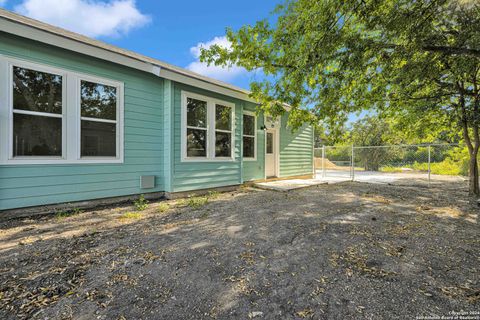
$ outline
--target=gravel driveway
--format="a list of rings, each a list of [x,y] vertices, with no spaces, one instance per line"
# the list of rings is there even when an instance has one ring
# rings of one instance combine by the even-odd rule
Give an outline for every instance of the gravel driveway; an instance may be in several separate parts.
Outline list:
[[[45,217],[4,222],[0,224],[0,319],[300,319],[419,319],[424,316],[446,316],[455,312],[480,316],[480,235],[478,221],[479,208],[469,198],[463,185],[447,185],[428,188],[349,183],[313,187],[284,193],[246,188],[234,193],[212,194],[207,198],[151,203],[146,210],[138,212],[129,206]]]

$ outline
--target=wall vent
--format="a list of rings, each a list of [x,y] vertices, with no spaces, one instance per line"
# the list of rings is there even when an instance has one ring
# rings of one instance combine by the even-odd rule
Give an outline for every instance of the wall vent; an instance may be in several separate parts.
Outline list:
[[[143,189],[150,189],[155,187],[155,176],[140,176],[140,188]]]

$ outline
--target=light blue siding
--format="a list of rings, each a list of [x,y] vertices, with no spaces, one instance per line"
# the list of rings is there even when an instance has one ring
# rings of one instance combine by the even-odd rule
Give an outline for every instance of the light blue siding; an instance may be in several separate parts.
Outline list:
[[[294,132],[287,126],[288,118],[288,113],[282,116],[281,124],[280,153],[280,177],[283,177],[312,174],[313,172],[313,127],[305,125]]]
[[[260,180],[265,178],[265,132],[261,128],[264,123],[264,118],[262,113],[257,116],[257,142],[256,140],[257,148],[257,156],[255,161],[249,160],[243,160],[243,180],[246,181]],[[256,109],[256,105],[252,103],[246,103],[244,110],[254,112]]]
[[[245,181],[260,180],[264,178],[265,166],[265,133],[261,128],[264,124],[262,115],[257,116],[257,161],[242,161],[242,132],[243,110],[255,111],[255,104],[201,89],[159,78],[154,75],[18,37],[0,32],[0,54],[16,58],[95,76],[123,82],[125,90],[124,103],[124,164],[62,164],[28,165],[0,165],[0,210],[41,205],[61,203],[155,192],[178,192],[234,185],[238,185]],[[181,162],[181,90],[183,90],[230,102],[235,105],[235,128],[234,161],[210,162]],[[286,127],[288,114],[282,117],[280,133],[280,176],[285,177],[312,173],[312,155],[313,131],[311,127],[306,126],[295,132]],[[154,175],[156,179],[155,189],[140,189],[140,175]]]
[[[177,83],[174,84],[174,148],[173,179],[173,192],[179,192],[224,186],[237,185],[241,183],[240,152],[241,130],[240,121],[241,113],[244,102],[240,100],[221,95],[211,92],[188,86]],[[181,162],[181,90],[195,93],[229,102],[235,104],[235,136],[234,157],[235,161],[209,162],[194,161],[185,162]]]
[[[156,76],[56,48],[0,32],[0,54],[56,67],[123,82],[125,86],[124,121],[124,164],[26,165],[0,165],[0,210],[14,208],[128,195],[164,190],[163,151],[163,80]],[[139,175],[156,175],[156,189],[141,190],[139,183]]]

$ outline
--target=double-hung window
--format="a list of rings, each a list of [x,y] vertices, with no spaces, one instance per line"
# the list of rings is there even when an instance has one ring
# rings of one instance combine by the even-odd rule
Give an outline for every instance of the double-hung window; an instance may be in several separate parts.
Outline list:
[[[58,163],[116,163],[123,162],[123,87],[122,83],[37,64],[0,56],[0,164],[35,164]]]
[[[215,158],[232,158],[232,107],[226,106],[219,104],[215,104]]]
[[[187,97],[187,111],[186,109],[187,117],[187,130],[186,134],[187,142],[186,149],[187,157],[192,158],[201,158],[207,156],[207,149],[208,143],[207,138],[208,134],[207,123],[207,101],[205,101]]]
[[[80,153],[82,158],[97,157],[117,157],[117,124],[118,110],[117,87],[90,81],[81,80],[80,83],[81,143],[81,151]]]
[[[64,84],[62,75],[49,72],[40,71],[18,66],[12,66],[11,71],[12,83],[11,81],[12,103],[12,128],[11,153],[10,157],[17,158],[40,157],[47,157],[62,158],[64,154],[63,151],[63,100]]]
[[[244,112],[243,117],[243,158],[246,160],[256,160],[256,117],[254,113],[248,112]]]
[[[234,105],[231,103],[187,92],[182,92],[182,160],[185,161],[195,160],[200,161],[231,161],[234,157]]]

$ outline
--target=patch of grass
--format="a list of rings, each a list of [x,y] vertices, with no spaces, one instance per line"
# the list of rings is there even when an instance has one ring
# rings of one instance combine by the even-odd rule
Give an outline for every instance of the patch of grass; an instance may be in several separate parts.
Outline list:
[[[188,198],[182,199],[180,199],[177,203],[178,206],[186,206],[190,207],[194,209],[198,209],[202,207],[208,203],[209,199],[207,196],[193,196]]]
[[[453,176],[464,175],[463,163],[459,161],[455,161],[451,159],[447,158],[441,162],[435,162],[430,164],[430,169],[432,174],[443,175],[451,175]],[[380,168],[380,172],[393,173],[399,173],[403,172],[402,168],[406,168],[421,172],[428,172],[428,162],[415,162],[412,164],[408,164],[401,167],[389,166],[384,166]]]
[[[127,212],[118,218],[120,220],[135,220],[140,219],[144,216],[141,213],[137,212]]]
[[[72,215],[70,212],[66,211],[58,211],[60,212],[56,212],[55,217],[58,219],[63,219],[68,217]]]
[[[192,208],[195,209],[201,208],[202,207],[207,204],[209,200],[208,197],[203,196],[200,196],[196,197],[192,197],[187,199],[187,205]]]
[[[219,197],[220,195],[221,194],[217,191],[209,191],[207,197],[210,199],[215,199]]]
[[[59,211],[55,213],[56,218],[61,219],[69,217],[73,215],[75,215],[83,213],[84,211],[78,208],[72,208],[74,209],[63,211]]]
[[[381,172],[390,173],[399,173],[403,172],[401,167],[387,166],[382,166],[379,171]]]
[[[159,213],[163,213],[169,210],[170,208],[169,204],[165,203],[160,203],[157,208],[157,209]]]
[[[142,193],[138,199],[134,201],[134,206],[137,212],[138,211],[143,211],[148,208],[148,199],[147,201]]]

